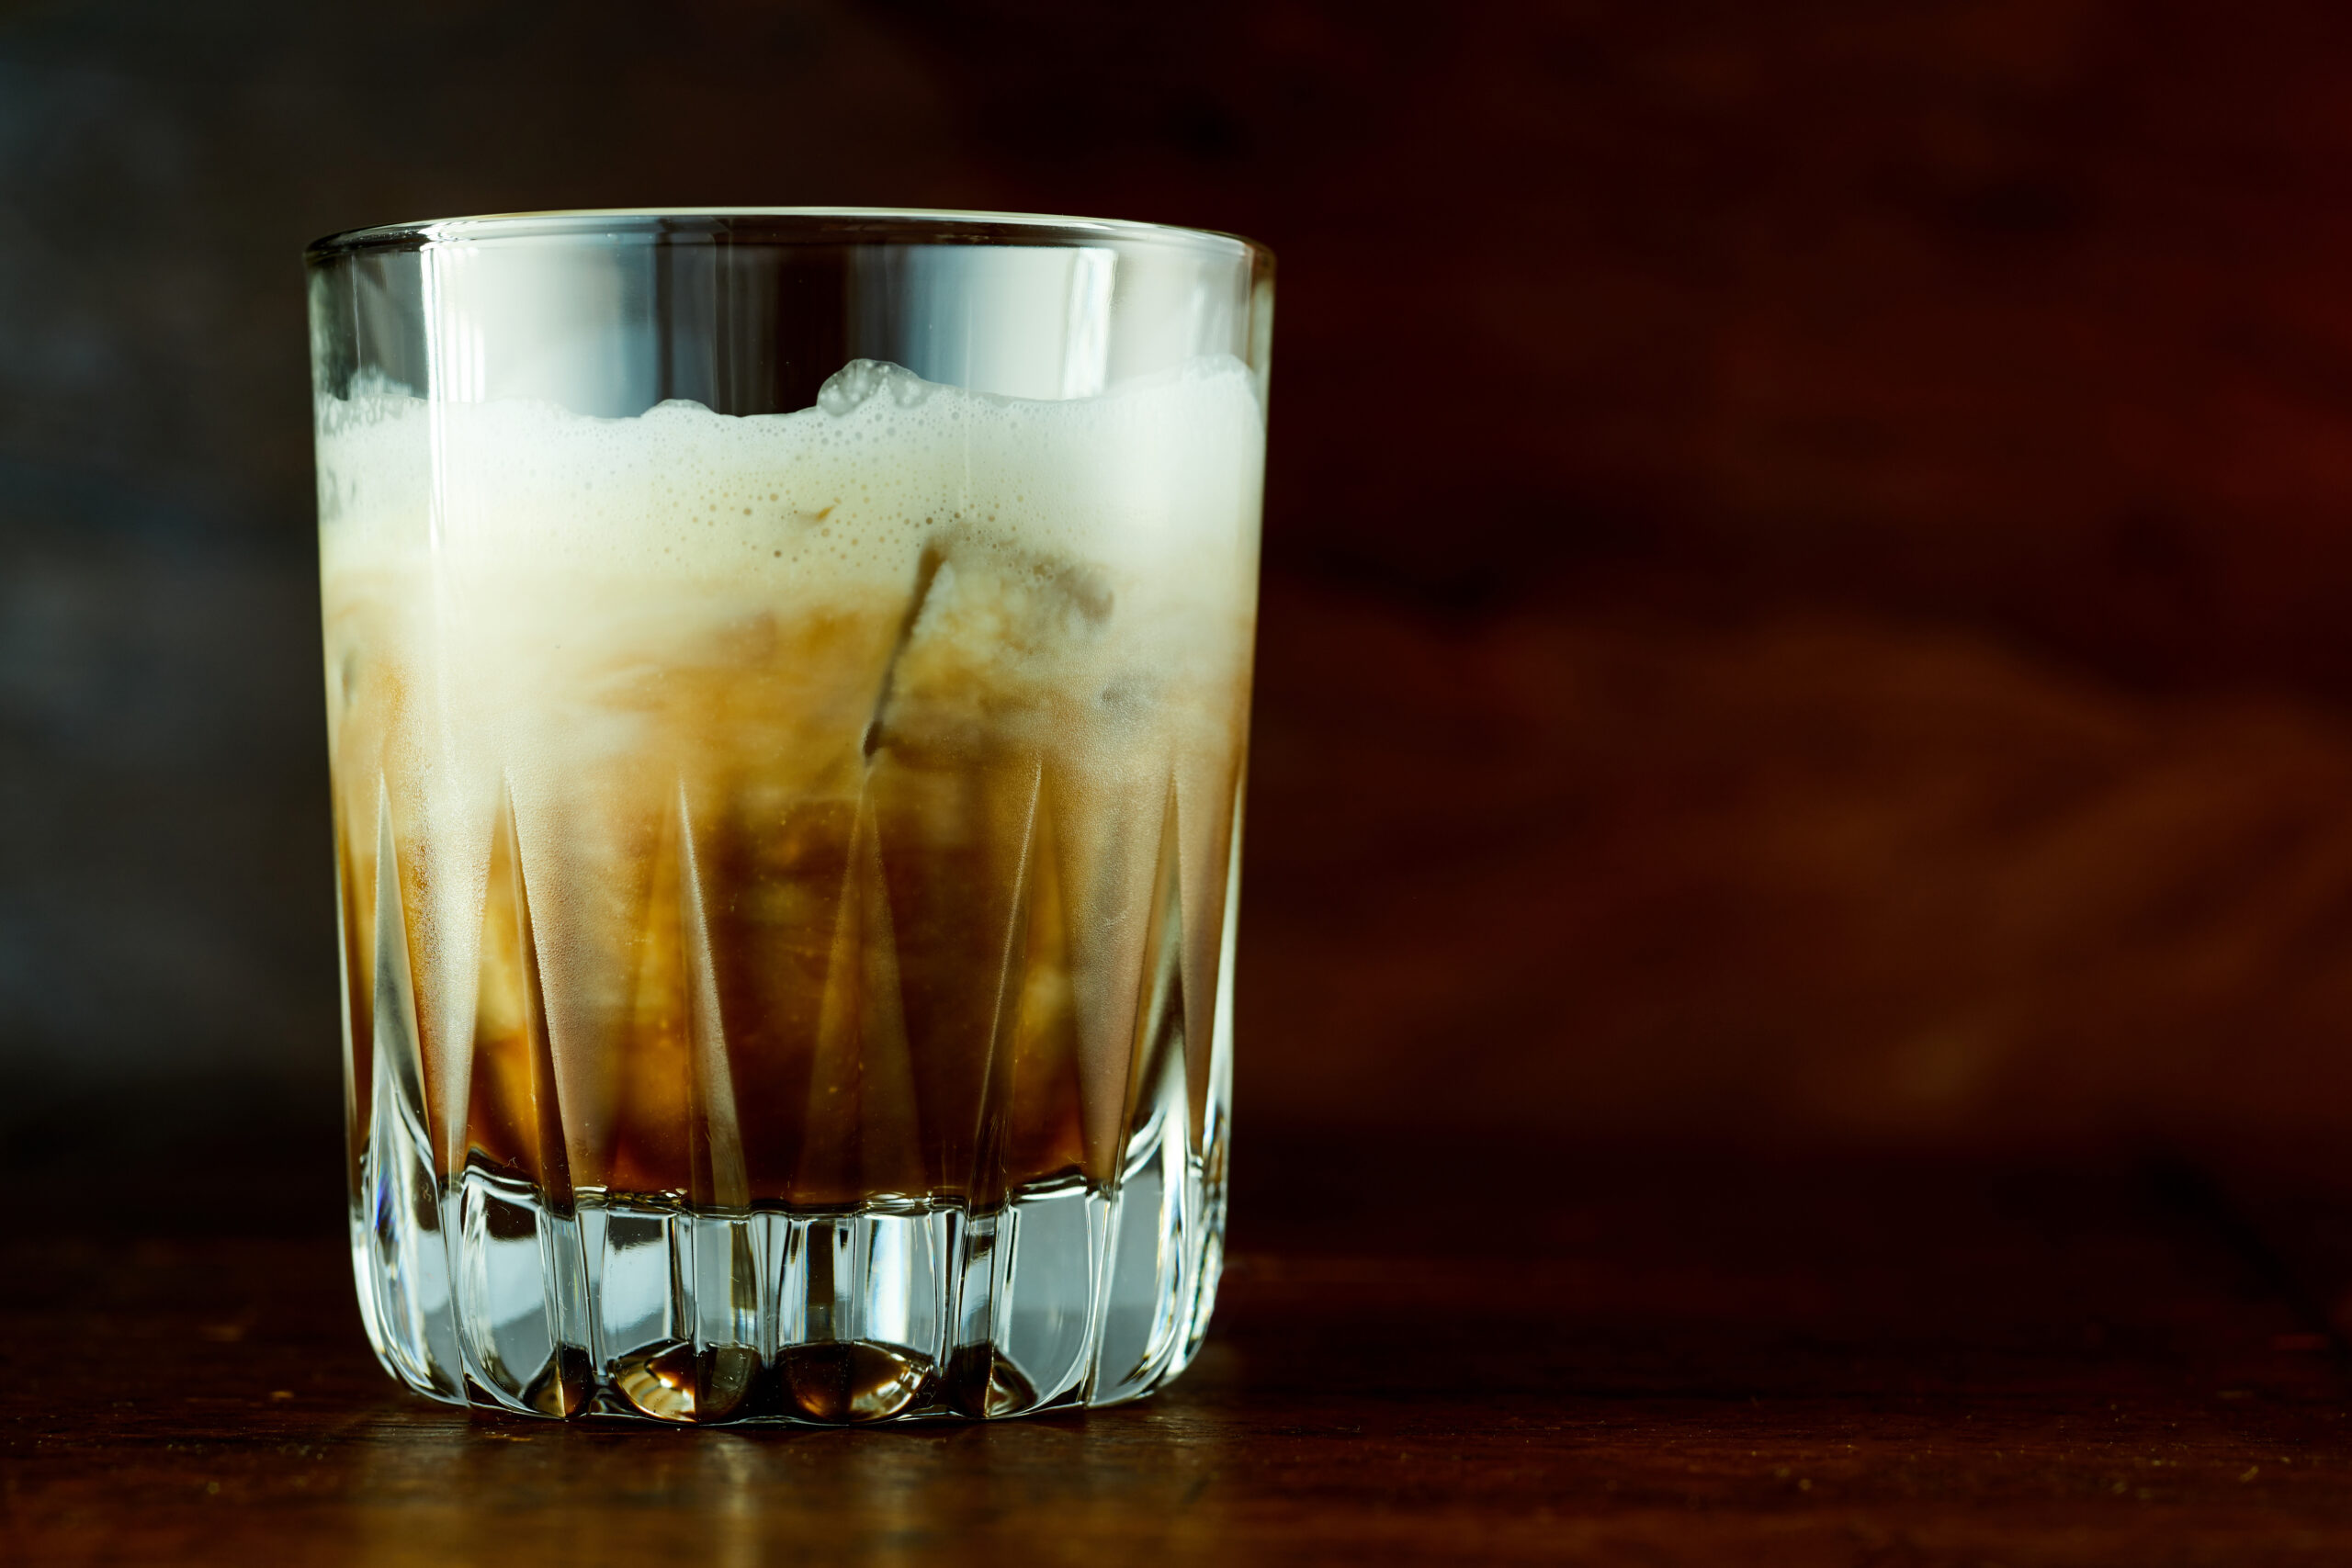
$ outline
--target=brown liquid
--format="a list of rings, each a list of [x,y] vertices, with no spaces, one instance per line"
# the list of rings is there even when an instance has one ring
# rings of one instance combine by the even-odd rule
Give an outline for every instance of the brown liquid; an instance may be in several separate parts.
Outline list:
[[[1153,586],[980,547],[943,530],[893,593],[808,599],[762,582],[557,581],[526,604],[473,588],[453,610],[426,571],[329,571],[328,650],[356,1148],[379,1048],[379,957],[401,942],[413,980],[425,1114],[444,1172],[469,1161],[524,1178],[560,1208],[582,1190],[672,1197],[708,1207],[849,1208],[884,1196],[998,1202],[1009,1188],[1059,1178],[1107,1180],[1167,1057],[1181,1060],[1196,1140],[1204,1101],[1247,713],[1250,563],[1214,563],[1233,588],[1177,620],[1151,609]],[[887,1369],[809,1366],[795,1397],[844,1409],[893,1396]],[[649,1399],[681,1379],[649,1368]],[[395,876],[379,887],[379,846],[390,845]]]

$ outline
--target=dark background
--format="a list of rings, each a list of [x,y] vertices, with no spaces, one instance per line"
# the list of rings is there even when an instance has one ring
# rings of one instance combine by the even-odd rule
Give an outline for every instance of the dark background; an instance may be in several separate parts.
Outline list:
[[[183,1162],[199,1204],[236,1205],[266,1140],[304,1153],[331,1207],[339,1066],[299,251],[317,234],[375,221],[569,205],[860,203],[1059,210],[1238,229],[1281,257],[1265,599],[1239,981],[1241,1136],[1382,1141],[1417,1126],[1448,1148],[1564,1141],[2167,1145],[2326,1136],[2352,1117],[2352,12],[2329,4],[1501,2],[1394,6],[1309,0],[1139,7],[1052,0],[308,5],[290,0],[0,0],[0,1160],[54,1170]]]

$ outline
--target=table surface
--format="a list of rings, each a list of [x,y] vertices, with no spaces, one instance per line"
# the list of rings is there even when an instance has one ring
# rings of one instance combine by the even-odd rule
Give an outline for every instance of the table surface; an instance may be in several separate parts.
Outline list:
[[[1386,1562],[2248,1564],[2352,1559],[2352,1386],[2329,1316],[2343,1207],[2174,1159],[1629,1155],[1484,1163],[1498,1179],[1422,1198],[1401,1190],[1413,1161],[1295,1145],[1240,1190],[1235,1250],[1212,1338],[1184,1379],[1154,1400],[1115,1410],[1009,1423],[858,1430],[695,1430],[474,1418],[401,1394],[375,1367],[358,1331],[345,1252],[333,1235],[225,1236],[187,1228],[21,1236],[0,1256],[0,1561],[369,1563]]]

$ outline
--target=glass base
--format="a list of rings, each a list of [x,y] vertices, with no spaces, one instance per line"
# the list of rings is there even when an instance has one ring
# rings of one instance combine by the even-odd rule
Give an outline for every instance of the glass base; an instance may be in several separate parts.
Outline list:
[[[1139,1130],[1114,1190],[1070,1180],[1030,1186],[985,1212],[952,1201],[881,1201],[848,1213],[697,1212],[684,1203],[582,1193],[568,1213],[553,1209],[527,1184],[479,1165],[443,1183],[408,1117],[382,1117],[365,1159],[352,1233],[359,1296],[369,1337],[387,1370],[414,1391],[449,1403],[546,1417],[613,1416],[684,1423],[855,1424],[896,1419],[990,1418],[1135,1400],[1176,1376],[1195,1352],[1214,1302],[1223,1241],[1223,1128],[1194,1156],[1179,1111]]]

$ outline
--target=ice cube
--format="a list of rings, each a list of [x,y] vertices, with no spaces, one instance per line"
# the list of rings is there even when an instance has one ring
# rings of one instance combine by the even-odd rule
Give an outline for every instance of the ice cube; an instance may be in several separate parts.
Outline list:
[[[894,405],[902,408],[913,407],[927,399],[937,386],[902,367],[885,361],[862,358],[853,360],[827,379],[820,388],[817,399],[818,407],[837,417],[847,415],[886,389]]]

